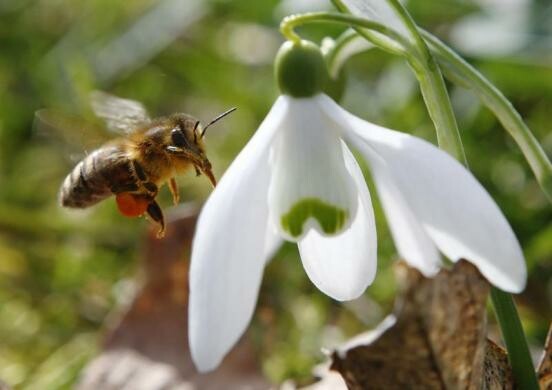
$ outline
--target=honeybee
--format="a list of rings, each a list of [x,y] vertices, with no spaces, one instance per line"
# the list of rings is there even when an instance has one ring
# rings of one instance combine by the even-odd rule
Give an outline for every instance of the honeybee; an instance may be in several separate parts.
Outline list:
[[[109,129],[124,135],[105,144],[81,160],[64,180],[59,192],[59,200],[62,207],[77,208],[87,208],[115,194],[118,209],[124,216],[133,217],[145,214],[159,226],[158,237],[163,237],[165,226],[163,211],[156,200],[160,187],[167,182],[175,204],[179,203],[179,192],[175,177],[193,167],[197,175],[204,174],[214,187],[217,183],[205,151],[204,138],[207,128],[232,112],[237,108],[233,108],[219,115],[203,127],[198,119],[184,113],[177,113],[170,116],[150,119],[145,108],[141,103],[96,91],[91,95],[92,109],[97,116],[104,119]]]

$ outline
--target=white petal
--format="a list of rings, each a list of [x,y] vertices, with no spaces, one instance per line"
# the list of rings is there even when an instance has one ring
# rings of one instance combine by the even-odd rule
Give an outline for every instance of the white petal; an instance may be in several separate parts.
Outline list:
[[[214,369],[243,333],[252,317],[268,252],[275,244],[274,236],[268,228],[268,212],[267,197],[270,174],[268,159],[268,150],[286,110],[287,102],[280,97],[258,130],[228,169],[205,204],[198,221],[193,245],[190,274],[189,333],[191,355],[198,369],[203,372]]]
[[[405,200],[390,177],[386,162],[370,148],[366,142],[358,142],[358,138],[355,133],[354,142],[370,160],[372,174],[382,206],[387,218],[388,224],[398,252],[403,259],[418,269],[427,277],[433,276],[438,272],[441,261],[438,251],[434,244],[416,217],[411,211]],[[328,119],[344,125],[342,129],[343,135],[351,139],[351,132],[347,126],[348,120],[347,115],[350,115],[332,100],[324,95],[320,95],[317,99]]]
[[[341,110],[342,115],[340,120],[348,124],[356,135],[348,137],[363,153],[370,163],[373,158],[371,150],[376,152],[386,163],[386,169],[377,172],[393,182],[401,193],[410,210],[442,253],[453,261],[464,258],[474,263],[485,277],[496,286],[506,291],[517,292],[523,290],[526,282],[526,267],[519,243],[507,221],[498,207],[486,191],[467,169],[446,153],[424,140],[402,133],[386,129],[369,123]],[[330,99],[326,98],[326,105],[336,105]],[[377,171],[379,166],[375,164],[370,167]]]
[[[399,254],[406,262],[420,270],[427,277],[432,277],[440,270],[441,260],[438,250],[415,216],[411,211],[407,203],[392,180],[385,162],[375,152],[371,151],[367,145],[361,145],[359,149],[363,150],[363,155],[370,155],[370,165],[372,169],[372,176],[394,241]]]
[[[265,247],[264,251],[266,260],[268,262],[272,259],[283,243],[284,240],[275,226],[275,225],[271,220],[269,214],[268,224],[265,241]]]
[[[288,102],[288,108],[281,128],[275,140],[272,159],[272,177],[269,190],[269,206],[272,219],[284,237],[292,241],[298,240],[313,228],[327,235],[336,234],[347,227],[356,213],[357,201],[357,190],[354,182],[344,163],[338,126],[326,118],[320,107],[316,98],[298,98],[285,97]]]
[[[356,215],[350,227],[340,234],[332,237],[325,237],[312,229],[298,244],[303,265],[310,279],[320,290],[334,299],[342,301],[356,298],[362,294],[375,277],[377,262],[377,243],[375,221],[370,196],[362,172],[348,148],[343,144],[345,163],[347,169],[353,177],[358,190],[358,206]]]

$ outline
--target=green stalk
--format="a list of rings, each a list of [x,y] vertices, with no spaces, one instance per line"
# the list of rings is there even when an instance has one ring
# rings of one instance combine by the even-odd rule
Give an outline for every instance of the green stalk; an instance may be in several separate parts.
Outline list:
[[[535,390],[539,390],[539,385],[535,374],[535,370],[528,347],[525,336],[512,295],[493,287],[491,289],[491,297],[494,309],[506,346],[508,352],[508,356],[516,384],[516,388],[520,389]]]
[[[441,73],[432,56],[427,62],[435,65],[429,66],[425,63],[410,61],[412,67],[420,85],[420,89],[428,110],[430,116],[435,126],[437,137],[439,147],[467,166],[467,162],[456,121],[445,84]]]
[[[541,188],[551,203],[552,201],[552,165],[538,141],[524,122],[519,114],[505,96],[478,71],[437,38],[428,32],[422,31],[423,36],[430,43],[430,47],[438,60],[445,74],[450,78],[473,90],[482,101],[495,115],[503,126],[513,138],[520,148],[525,158],[528,162]]]
[[[299,42],[302,38],[293,30],[297,27],[309,23],[321,23],[328,22],[365,28],[377,32],[390,38],[394,44],[377,38],[370,40],[383,49],[394,54],[405,55],[406,50],[412,50],[409,42],[404,37],[393,30],[377,22],[371,21],[364,18],[354,16],[349,14],[325,12],[311,12],[287,16],[283,19],[280,25],[280,32],[289,40],[295,42]]]
[[[435,125],[439,147],[446,151],[462,163],[467,166],[467,161],[460,136],[455,117],[445,84],[439,67],[433,56],[419,32],[415,23],[404,7],[400,4],[398,0],[388,0],[388,3],[394,8],[398,15],[402,20],[414,39],[418,50],[421,56],[421,63],[411,62],[419,82],[422,94],[430,115]]]
[[[412,39],[402,38],[401,42],[405,47],[404,55],[414,71],[420,85],[420,89],[431,119],[435,127],[439,146],[467,166],[467,162],[455,117],[441,72],[438,65],[421,36],[415,24],[405,9],[395,0],[389,1],[411,34]],[[379,47],[381,40],[377,41],[378,36],[356,24],[351,26],[360,34],[364,36]],[[340,0],[332,0],[339,10],[347,12],[347,6]],[[409,42],[414,40],[414,46]]]
[[[411,34],[412,38],[414,39],[416,48],[418,49],[423,59],[428,60],[428,67],[431,68],[436,64],[431,60],[432,56],[426,44],[419,31],[417,26],[412,18],[405,8],[400,4],[398,0],[386,0],[395,10],[397,14],[403,22],[405,26]]]

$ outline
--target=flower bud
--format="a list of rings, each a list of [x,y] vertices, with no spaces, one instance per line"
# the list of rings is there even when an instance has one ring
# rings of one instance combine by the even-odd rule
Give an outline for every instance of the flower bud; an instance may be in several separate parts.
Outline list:
[[[303,40],[299,42],[287,41],[282,45],[277,54],[275,61],[275,76],[281,93],[296,97],[307,97],[312,96],[323,91],[329,77],[325,61],[321,51],[318,46],[311,42]]]

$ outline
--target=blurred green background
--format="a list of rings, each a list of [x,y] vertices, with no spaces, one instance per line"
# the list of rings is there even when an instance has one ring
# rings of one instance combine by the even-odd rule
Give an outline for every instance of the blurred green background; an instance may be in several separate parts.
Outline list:
[[[71,388],[83,366],[97,353],[103,323],[110,310],[127,302],[138,282],[136,277],[147,221],[121,218],[112,199],[86,211],[63,211],[56,202],[59,185],[75,163],[75,157],[99,141],[78,126],[72,137],[34,130],[34,111],[48,106],[90,120],[86,96],[94,88],[144,102],[153,116],[185,111],[205,121],[233,105],[240,109],[211,130],[206,141],[217,178],[221,175],[258,126],[277,95],[271,62],[282,40],[277,28],[282,17],[292,12],[331,9],[329,1],[169,0],[140,0],[134,1],[0,0],[0,378],[17,388]],[[552,152],[552,5],[547,0],[529,1],[410,0],[407,6],[418,23],[448,42],[495,83],[515,105],[550,156]],[[294,246],[286,245],[267,269],[251,334],[265,374],[276,384],[288,378],[308,382],[313,365],[323,360],[320,347],[332,347],[353,335],[376,325],[392,308],[395,291],[392,269],[396,256],[384,218],[375,199],[379,252],[378,277],[362,298],[342,305],[324,296],[307,280]],[[528,287],[518,300],[523,321],[535,352],[542,345],[552,314],[552,211],[516,145],[489,111],[467,90],[449,86],[471,169],[500,205],[523,245],[530,271]],[[402,61],[375,49],[352,58],[347,65],[348,85],[342,104],[349,110],[373,122],[435,141],[433,129],[411,72]],[[207,180],[189,174],[179,179],[183,201],[203,202],[210,190]],[[303,35],[317,41],[326,35],[336,36],[342,29],[331,26],[312,26],[300,30]],[[160,201],[167,208],[171,202],[165,190]]]

